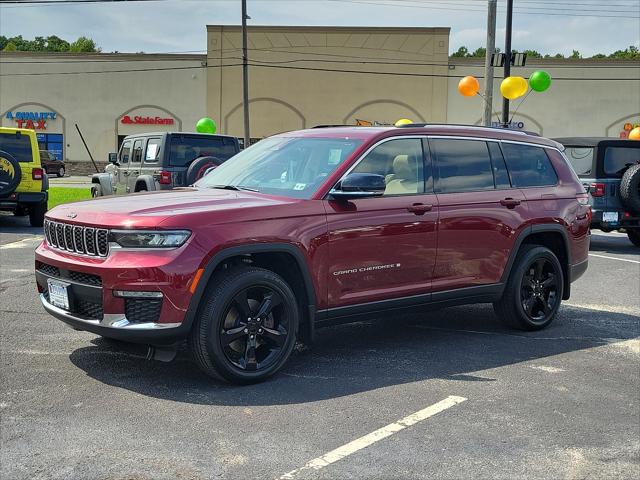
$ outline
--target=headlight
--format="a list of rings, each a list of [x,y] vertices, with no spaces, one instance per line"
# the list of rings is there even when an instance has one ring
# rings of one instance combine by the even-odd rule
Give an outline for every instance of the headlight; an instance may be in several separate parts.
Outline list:
[[[110,241],[119,245],[124,248],[175,248],[184,244],[190,236],[191,232],[187,230],[171,231],[153,231],[131,230],[110,231]]]

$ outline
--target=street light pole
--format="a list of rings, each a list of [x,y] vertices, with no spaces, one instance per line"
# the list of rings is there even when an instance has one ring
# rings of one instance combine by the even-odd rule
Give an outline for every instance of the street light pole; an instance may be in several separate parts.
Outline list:
[[[507,0],[506,22],[504,64],[504,79],[510,76],[511,59],[512,55],[511,48],[512,24],[513,0]],[[509,119],[509,99],[504,98],[503,102],[502,119],[502,123],[505,128],[508,127]]]
[[[247,42],[248,44],[247,35],[247,27],[246,22],[248,18],[247,11],[247,5],[246,0],[242,0],[242,35],[243,47],[242,51],[243,91],[243,102],[244,124],[244,148],[249,147],[250,143],[249,103],[248,86],[248,63]]]
[[[485,68],[484,110],[483,115],[483,125],[487,126],[491,126],[491,122],[493,105],[493,96],[494,70],[492,61],[495,50],[496,17],[497,5],[497,0],[488,0],[487,40],[486,45]]]

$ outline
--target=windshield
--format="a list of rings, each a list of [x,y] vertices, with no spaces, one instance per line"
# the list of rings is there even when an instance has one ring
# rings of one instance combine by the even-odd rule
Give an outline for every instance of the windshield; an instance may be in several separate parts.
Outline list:
[[[604,160],[604,170],[607,175],[622,176],[629,166],[633,165],[640,162],[640,147],[607,147],[605,151]]]
[[[578,147],[566,147],[565,152],[564,152],[568,159],[576,174],[580,176],[591,174],[593,166],[593,161],[595,149],[594,147],[584,147],[580,146]]]
[[[325,179],[361,144],[362,140],[339,138],[312,138],[272,137],[260,141],[235,156],[208,174],[194,185],[198,187],[221,188],[234,188],[258,191],[264,193],[294,198],[309,199]]]

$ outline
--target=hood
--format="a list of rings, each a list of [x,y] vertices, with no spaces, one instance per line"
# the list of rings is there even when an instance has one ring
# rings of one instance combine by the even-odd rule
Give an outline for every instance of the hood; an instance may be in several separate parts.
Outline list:
[[[143,228],[159,226],[165,220],[178,216],[207,213],[207,223],[220,223],[235,220],[235,215],[231,215],[230,211],[243,210],[243,217],[247,218],[247,212],[252,212],[248,217],[264,218],[264,207],[274,207],[294,203],[299,200],[270,196],[253,192],[216,189],[205,189],[189,188],[179,190],[156,192],[145,192],[116,197],[112,196],[61,205],[47,212],[47,218],[81,225],[98,225],[111,228]]]

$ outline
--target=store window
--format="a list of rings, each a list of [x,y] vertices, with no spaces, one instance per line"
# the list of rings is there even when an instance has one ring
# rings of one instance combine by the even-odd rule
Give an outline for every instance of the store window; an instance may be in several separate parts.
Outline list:
[[[37,138],[40,150],[44,150],[48,151],[58,160],[64,160],[64,139],[62,134],[50,134],[38,133]]]

